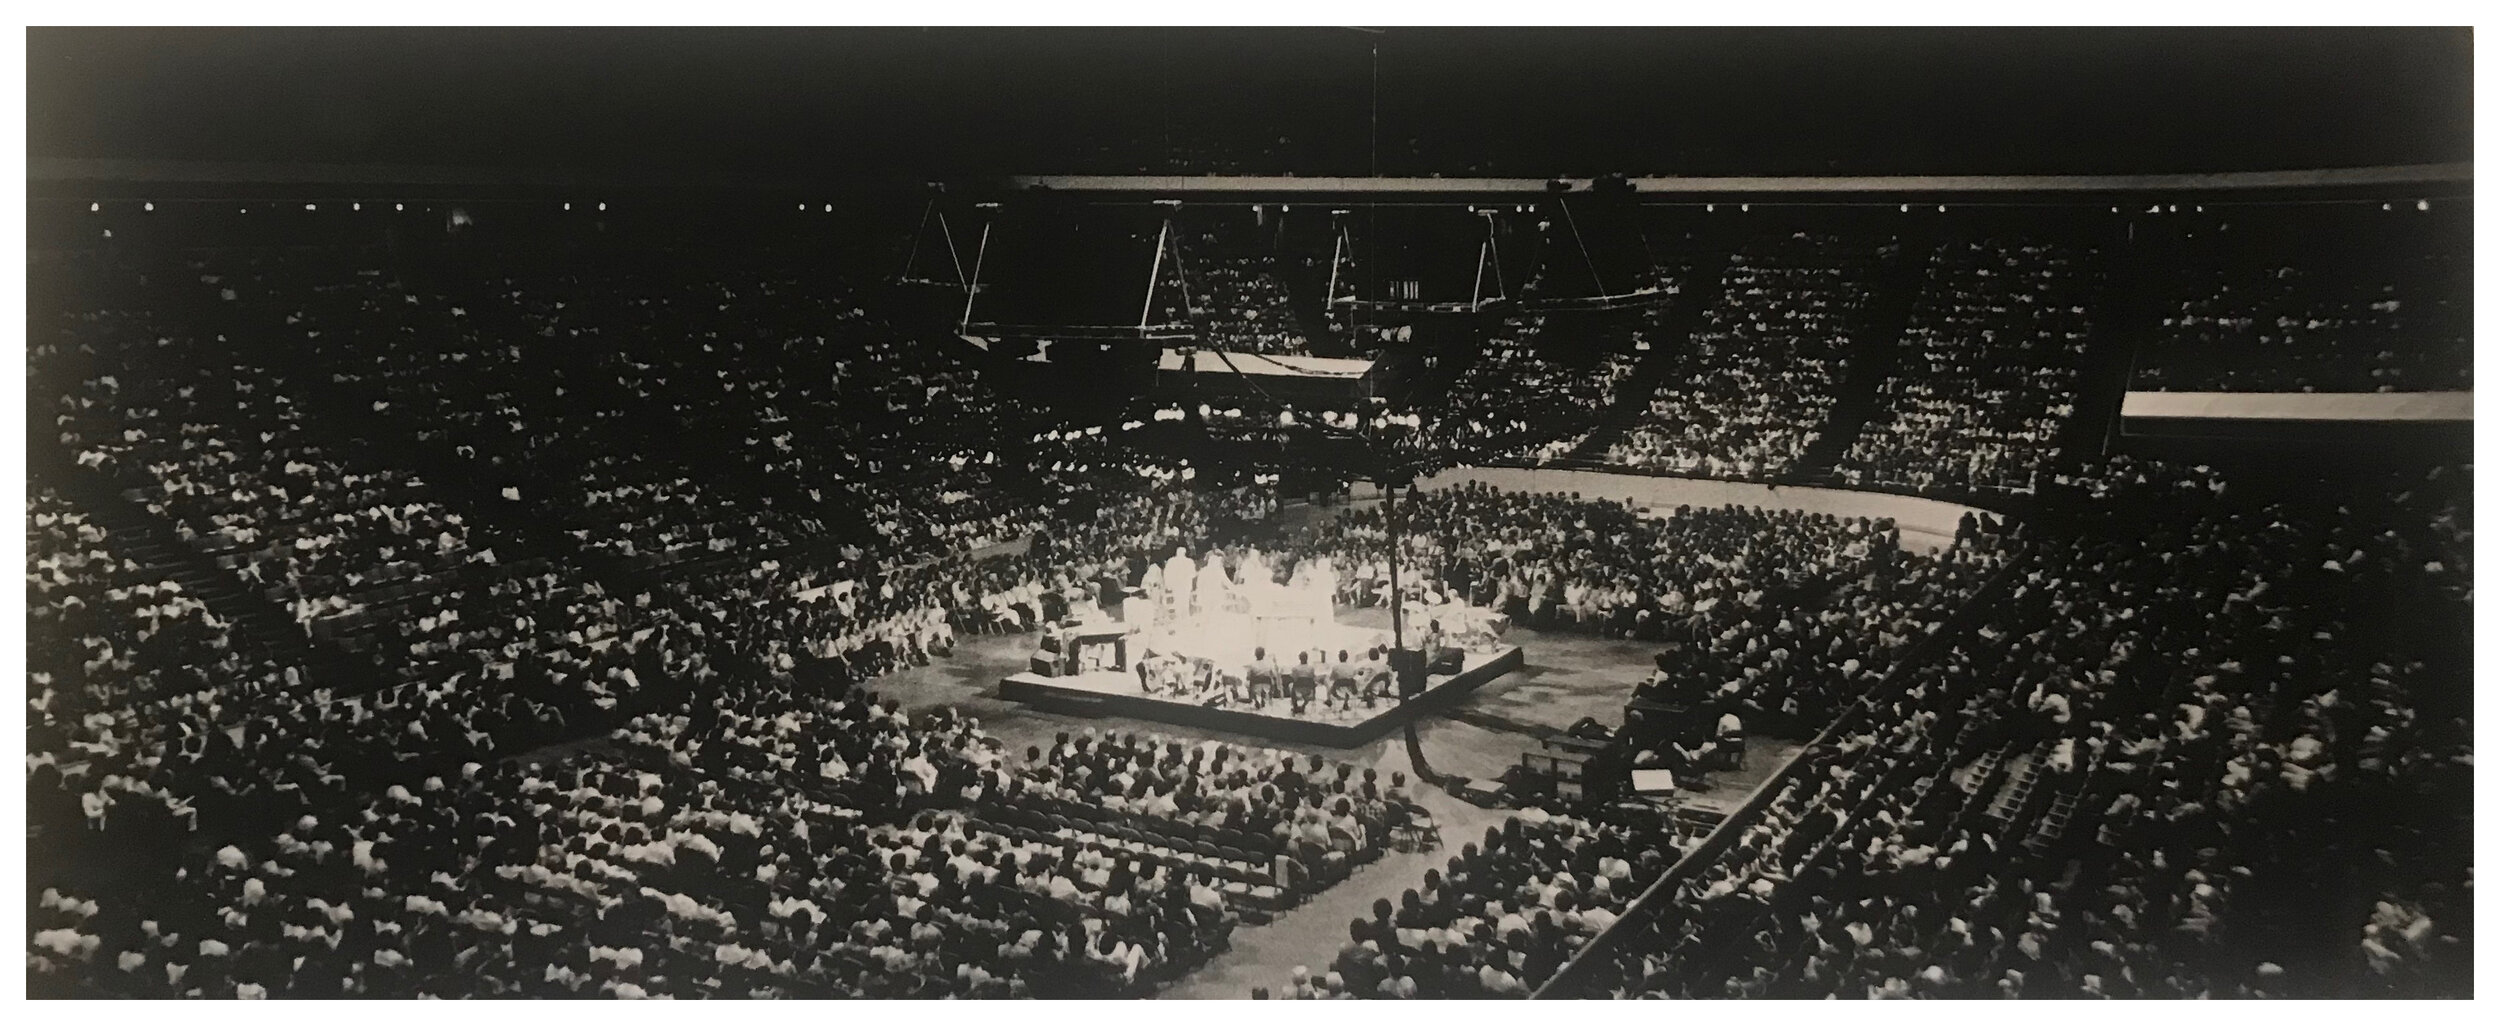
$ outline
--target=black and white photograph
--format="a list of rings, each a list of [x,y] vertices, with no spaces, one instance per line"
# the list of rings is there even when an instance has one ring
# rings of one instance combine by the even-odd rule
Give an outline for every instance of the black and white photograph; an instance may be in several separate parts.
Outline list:
[[[27,999],[2468,1000],[2474,989],[2474,30],[2466,27],[85,27],[25,31],[24,603],[24,983]]]

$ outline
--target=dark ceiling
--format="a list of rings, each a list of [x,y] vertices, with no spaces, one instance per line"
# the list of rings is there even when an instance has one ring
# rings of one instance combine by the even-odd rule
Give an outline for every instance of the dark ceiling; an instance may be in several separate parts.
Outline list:
[[[788,180],[835,175],[945,176],[995,173],[1666,174],[2117,173],[2276,169],[2470,160],[2472,38],[2466,29],[1978,30],[1327,29],[1205,30],[32,29],[28,35],[30,157],[462,166],[600,173],[638,170]]]

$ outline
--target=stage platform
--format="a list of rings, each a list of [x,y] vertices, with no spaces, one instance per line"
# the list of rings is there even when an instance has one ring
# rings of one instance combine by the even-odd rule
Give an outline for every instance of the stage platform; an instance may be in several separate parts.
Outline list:
[[[1468,652],[1459,674],[1429,676],[1426,692],[1402,702],[1383,700],[1377,709],[1365,709],[1359,702],[1350,709],[1327,712],[1315,704],[1303,718],[1290,715],[1285,700],[1270,701],[1263,709],[1205,706],[1194,701],[1144,693],[1134,672],[1107,672],[1050,678],[1025,671],[1002,679],[1000,697],[1050,711],[1094,717],[1117,716],[1330,747],[1349,748],[1364,745],[1424,715],[1444,710],[1486,683],[1525,665],[1521,648],[1506,645],[1484,653]]]

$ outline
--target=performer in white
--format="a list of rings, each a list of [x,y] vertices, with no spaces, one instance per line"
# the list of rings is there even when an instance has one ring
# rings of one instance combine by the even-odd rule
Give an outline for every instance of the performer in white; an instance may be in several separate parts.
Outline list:
[[[1167,623],[1186,618],[1189,614],[1189,604],[1195,597],[1197,568],[1184,547],[1176,547],[1173,556],[1163,565],[1161,579],[1163,591],[1162,620]]]
[[[1165,591],[1162,566],[1150,564],[1141,576],[1140,588],[1146,598],[1146,609],[1141,613],[1131,613],[1127,615],[1158,623],[1163,620],[1166,612],[1164,605]]]
[[[1203,618],[1221,615],[1228,611],[1232,582],[1219,554],[1210,552],[1206,566],[1197,569],[1194,578],[1194,601],[1192,615]]]
[[[1308,603],[1311,616],[1321,623],[1335,623],[1338,619],[1338,563],[1333,563],[1327,555],[1304,564],[1310,568],[1309,581],[1303,581],[1303,603]]]
[[[1246,608],[1242,611],[1251,615],[1263,615],[1268,611],[1265,607],[1273,590],[1273,574],[1258,550],[1252,547],[1243,557],[1239,577],[1239,592],[1245,599]]]

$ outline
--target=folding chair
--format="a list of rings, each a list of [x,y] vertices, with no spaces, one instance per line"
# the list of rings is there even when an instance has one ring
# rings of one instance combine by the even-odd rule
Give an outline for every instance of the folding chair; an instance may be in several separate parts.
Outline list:
[[[1419,804],[1409,802],[1404,804],[1406,815],[1406,831],[1418,850],[1434,850],[1441,846],[1441,834],[1437,821],[1428,810]],[[1424,847],[1423,843],[1428,838],[1431,847]]]

